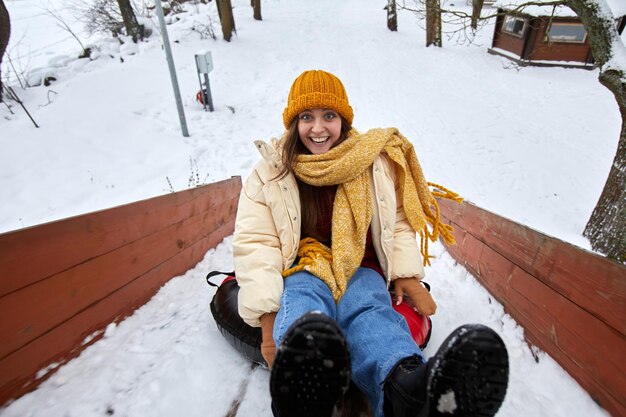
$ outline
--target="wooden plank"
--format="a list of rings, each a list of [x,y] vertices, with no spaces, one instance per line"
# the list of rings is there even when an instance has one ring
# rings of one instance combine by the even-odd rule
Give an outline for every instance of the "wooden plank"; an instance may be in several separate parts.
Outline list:
[[[8,233],[0,234],[0,270],[2,274],[0,281],[0,296],[7,294],[58,273],[87,260],[106,253],[185,219],[238,196],[241,181],[239,177],[230,179],[189,190],[157,197],[135,203],[70,218]]]
[[[507,296],[507,303],[515,304],[518,310],[526,309],[527,315],[532,317],[540,323],[548,323],[544,326],[536,326],[544,332],[545,337],[567,354],[583,368],[587,374],[591,375],[600,382],[610,391],[612,387],[618,387],[626,371],[626,364],[623,359],[623,355],[626,350],[626,339],[605,323],[590,314],[540,281],[520,269],[516,268],[511,279],[511,290]]]
[[[507,285],[493,283],[498,279],[496,275],[482,274],[477,278],[504,307],[507,312],[522,326],[533,334],[532,343],[548,353],[574,377],[595,397],[601,398],[606,407],[614,407],[625,399],[626,386],[623,377],[625,367],[621,355],[626,349],[626,342],[624,338],[607,325],[562,296],[531,275],[511,264],[514,269],[508,276]],[[493,252],[488,256],[483,256],[481,270],[497,271],[504,258],[486,246],[482,253]],[[625,403],[619,407],[626,407]]]
[[[509,260],[490,248],[478,239],[474,244],[482,247],[481,254],[478,264],[478,269],[483,285],[486,285],[494,295],[505,297],[509,294],[509,282],[515,266]]]
[[[478,208],[473,204],[466,202],[460,204],[450,201],[445,201],[440,205],[442,214],[453,222],[460,226],[468,233],[475,237],[484,240],[485,234],[492,234],[498,237],[502,224],[503,218],[495,215],[487,211]]]
[[[498,252],[504,255],[514,263],[523,269],[534,274],[533,263],[539,250],[549,238],[545,235],[539,233],[532,229],[502,217],[500,222],[498,231],[488,231],[482,236],[476,236],[481,240]],[[472,211],[476,210],[480,210],[484,212],[486,216],[496,216],[493,214],[485,211],[475,206],[469,206],[468,210]]]
[[[29,392],[55,372],[56,368],[40,378],[35,378],[36,372],[55,362],[62,364],[79,354],[89,344],[82,345],[85,338],[95,332],[101,332],[88,344],[95,343],[102,335],[102,330],[112,321],[120,321],[146,302],[157,292],[159,288],[173,277],[185,272],[203,258],[208,249],[213,248],[234,230],[234,217],[229,221],[224,223],[191,246],[186,251],[180,252],[167,262],[156,266],[146,273],[110,294],[107,298],[100,300],[50,331],[35,339],[22,348],[0,360],[0,404]]]
[[[89,260],[62,272],[0,298],[0,311],[11,312],[12,320],[4,320],[0,322],[0,339],[5,340],[0,347],[0,359],[36,338],[125,285],[180,252],[185,250],[212,230],[234,218],[236,210],[236,198],[172,225],[105,254]]]
[[[535,327],[535,322],[517,310],[511,305],[507,305],[503,303],[506,312],[512,316],[524,329],[524,334],[526,339],[529,344],[539,347],[558,363],[567,372],[575,378],[577,382],[581,385],[598,404],[613,415],[618,416],[626,415],[626,406],[617,398],[612,393],[605,390],[592,378],[583,371],[578,363],[574,362],[570,357],[555,345],[551,344],[544,344],[543,334]],[[620,388],[619,393],[624,391]]]
[[[467,201],[464,201],[460,204],[449,200],[443,199],[438,199],[437,201],[440,209],[440,213],[443,219],[456,224],[463,224],[462,219],[465,211],[468,204]]]
[[[506,311],[513,316],[518,323],[524,327],[527,340],[547,353],[580,383],[582,387],[604,407],[608,410],[625,409],[624,398],[625,389],[622,375],[617,369],[610,369],[600,353],[596,350],[594,345],[589,345],[587,341],[583,341],[557,320],[552,320],[538,312],[531,303],[520,294],[513,290],[504,303]],[[534,336],[531,338],[527,337],[530,332]]]
[[[455,227],[455,236],[457,239],[458,244],[453,247],[458,253],[459,258],[463,260],[462,264],[471,269],[477,271],[479,268],[478,264],[481,254],[482,247],[475,244],[476,238],[459,227]],[[452,222],[453,227],[456,225]]]
[[[457,229],[459,247],[451,246],[448,251],[458,262],[467,266],[469,271],[502,303],[508,313],[525,328],[527,339],[548,353],[567,371],[605,408],[615,415],[625,415],[626,407],[626,362],[621,358],[626,349],[623,319],[626,315],[624,309],[625,268],[621,265],[503,218],[499,220],[487,219],[498,216],[468,204],[460,206],[444,202],[441,215]]]
[[[539,250],[535,265],[539,277],[553,288],[610,325],[622,334],[626,334],[626,280],[626,268],[597,254],[581,250],[559,240],[551,239],[543,246]]]
[[[626,298],[626,267],[596,254],[579,248],[546,235],[468,203],[458,204],[446,201],[440,201],[443,217],[453,222],[453,226],[464,230],[496,251],[524,270],[540,279],[549,286],[608,324],[621,333],[626,335],[626,306],[624,302]],[[461,249],[462,253],[473,259],[475,255],[470,249]],[[465,238],[470,246],[474,243]],[[465,246],[462,240],[459,245]]]
[[[531,269],[539,248],[548,237],[527,227],[514,222],[504,217],[495,214],[467,202],[460,204],[447,201],[441,204],[443,216],[485,243],[524,269],[532,273]]]

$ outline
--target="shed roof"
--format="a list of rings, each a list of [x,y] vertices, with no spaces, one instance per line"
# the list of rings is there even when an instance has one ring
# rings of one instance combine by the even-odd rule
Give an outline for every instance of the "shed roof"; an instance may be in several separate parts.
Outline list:
[[[556,6],[548,5],[544,6],[538,5],[523,7],[522,13],[534,16],[548,16],[552,15],[560,17],[577,17],[576,13],[567,6]],[[621,17],[626,15],[626,0],[604,0],[611,10],[615,18]],[[510,10],[515,8],[529,1],[530,0],[498,0],[494,3],[494,7]],[[533,3],[542,3],[552,1],[550,0],[532,0]]]

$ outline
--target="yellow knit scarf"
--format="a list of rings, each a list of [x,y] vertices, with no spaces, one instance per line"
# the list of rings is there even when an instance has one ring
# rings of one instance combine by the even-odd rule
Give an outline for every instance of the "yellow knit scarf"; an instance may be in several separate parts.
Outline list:
[[[374,129],[362,134],[352,130],[345,141],[322,155],[299,155],[294,168],[295,174],[301,181],[314,186],[338,185],[333,207],[331,249],[311,238],[301,239],[298,255],[300,259],[299,264],[283,272],[284,277],[304,269],[323,280],[330,288],[336,302],[345,294],[349,280],[361,263],[364,256],[367,233],[372,217],[372,193],[370,189],[370,166],[381,152],[386,154],[398,167],[400,195],[408,221],[421,238],[421,251],[425,265],[430,265],[428,250],[428,239],[435,241],[440,235],[448,245],[454,243],[452,226],[440,222],[439,207],[434,197],[441,197],[460,202],[461,198],[456,194],[436,184],[428,183],[425,179],[412,144],[395,128]],[[429,185],[437,188],[442,191],[430,191]],[[432,231],[428,229],[427,223],[431,224]]]

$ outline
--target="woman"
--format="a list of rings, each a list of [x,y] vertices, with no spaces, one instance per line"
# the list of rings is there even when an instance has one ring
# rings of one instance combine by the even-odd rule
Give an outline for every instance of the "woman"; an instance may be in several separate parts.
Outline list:
[[[427,361],[414,342],[404,319],[394,311],[388,289],[393,284],[398,303],[407,295],[421,314],[434,315],[436,305],[420,281],[424,277],[423,259],[428,263],[428,239],[453,241],[450,226],[439,223],[437,203],[424,178],[411,143],[395,129],[374,129],[362,134],[352,129],[353,111],[341,81],[332,74],[320,70],[303,72],[293,83],[282,118],[287,131],[281,139],[255,143],[263,157],[246,182],[240,198],[233,245],[234,260],[239,286],[239,313],[248,324],[262,327],[262,352],[271,368],[270,385],[273,413],[278,416],[330,416],[352,380],[368,398],[374,416],[381,417],[456,415],[461,416],[494,416],[504,398],[508,377],[508,358],[503,342],[495,332],[481,325],[464,325],[452,333],[434,357]],[[421,235],[421,253],[415,235]]]

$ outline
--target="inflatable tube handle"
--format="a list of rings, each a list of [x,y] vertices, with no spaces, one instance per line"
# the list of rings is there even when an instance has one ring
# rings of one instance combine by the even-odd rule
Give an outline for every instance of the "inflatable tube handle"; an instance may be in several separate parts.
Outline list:
[[[211,278],[218,275],[222,275],[235,277],[235,273],[234,271],[230,272],[212,271],[207,274],[206,279],[207,283],[211,286],[220,288],[220,285],[214,283],[210,281],[210,277]]]

